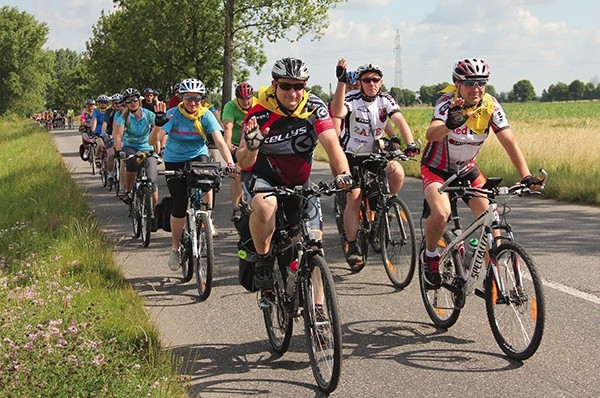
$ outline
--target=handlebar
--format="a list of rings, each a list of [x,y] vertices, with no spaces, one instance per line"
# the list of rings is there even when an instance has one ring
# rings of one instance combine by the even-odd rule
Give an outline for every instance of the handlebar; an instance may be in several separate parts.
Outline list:
[[[501,195],[515,195],[520,196],[526,193],[541,194],[539,191],[532,191],[528,185],[520,182],[511,186],[507,186],[487,188],[479,188],[468,186],[449,186],[452,182],[458,178],[458,174],[454,174],[446,180],[443,185],[438,188],[438,193],[449,192],[456,192],[459,196],[480,194],[492,198]],[[548,173],[543,168],[539,170],[542,175],[540,187],[540,190],[544,189],[548,177]]]
[[[285,186],[274,186],[252,187],[251,190],[254,193],[270,193],[276,196],[280,196],[284,197],[295,196],[303,197],[316,196],[318,197],[323,195],[330,196],[343,189],[339,188],[332,182],[328,182],[320,181],[322,182],[310,184],[310,187],[306,188],[300,185],[296,186],[293,188],[289,188]]]

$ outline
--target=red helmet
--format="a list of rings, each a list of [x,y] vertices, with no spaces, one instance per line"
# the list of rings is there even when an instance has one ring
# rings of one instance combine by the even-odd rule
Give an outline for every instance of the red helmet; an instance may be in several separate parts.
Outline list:
[[[252,86],[249,83],[245,82],[241,82],[236,86],[235,91],[235,96],[238,98],[243,99],[247,99],[253,96],[254,94],[254,90]]]

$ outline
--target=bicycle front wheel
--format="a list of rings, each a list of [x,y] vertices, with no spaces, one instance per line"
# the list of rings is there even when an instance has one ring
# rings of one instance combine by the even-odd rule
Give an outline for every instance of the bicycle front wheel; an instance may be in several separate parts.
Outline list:
[[[88,147],[89,155],[88,153],[89,158],[88,158],[92,168],[92,175],[95,175],[96,173],[96,161],[95,163],[96,157],[95,150],[95,146],[91,145],[89,145]]]
[[[382,217],[379,228],[382,257],[386,272],[393,285],[398,288],[404,288],[409,285],[413,277],[416,263],[417,253],[417,246],[415,229],[410,212],[407,206],[402,200],[397,197],[392,197],[387,202],[386,207],[386,211],[382,213]]]
[[[262,292],[261,303],[266,330],[269,341],[275,353],[282,355],[288,350],[293,330],[292,316],[286,303],[288,303],[285,292],[285,278],[287,275],[282,274],[278,259],[276,257],[274,267],[274,280],[272,292]]]
[[[515,242],[506,242],[498,247],[497,252],[492,259],[485,282],[485,296],[487,315],[494,338],[504,353],[511,359],[522,360],[529,358],[535,353],[541,342],[545,321],[545,303],[541,281],[532,259],[521,245]],[[495,279],[492,266],[497,272],[499,279]]]
[[[439,270],[442,277],[442,286],[436,289],[429,287],[425,280],[424,273],[423,257],[424,253],[424,242],[421,246],[419,258],[419,274],[421,295],[427,312],[434,325],[441,328],[447,329],[455,324],[460,314],[461,307],[457,306],[455,300],[458,294],[462,294],[462,283],[459,282],[460,277],[456,272],[456,264],[460,264],[457,254],[453,253],[447,257],[446,261],[439,263]],[[441,253],[446,246],[451,240],[449,234],[445,233],[438,243],[438,251]]]
[[[311,366],[313,373],[318,385],[319,389],[326,393],[334,391],[338,384],[341,368],[341,360],[342,338],[338,307],[333,278],[328,266],[324,259],[320,256],[315,256],[310,259],[312,271],[311,277],[303,283],[303,312],[305,329]]]
[[[141,190],[140,211],[140,222],[141,238],[143,247],[147,247],[150,243],[150,239],[152,226],[152,196],[150,187],[144,185]]]
[[[129,213],[132,219],[133,234],[135,239],[139,238],[141,234],[141,212],[140,214],[141,202],[140,204],[141,198],[139,193],[134,190],[132,194],[132,201],[129,205]]]
[[[346,201],[346,191],[337,191],[334,197],[334,215],[339,236],[341,241],[343,254],[346,256],[346,244],[344,226],[343,222],[343,218]]]
[[[180,240],[180,251],[182,254],[180,261],[183,282],[187,282],[191,280],[194,274],[194,270],[196,266],[197,259],[194,258],[193,253],[193,241],[192,236],[195,236],[197,226],[194,226],[190,221],[190,215],[186,214],[186,228]]]
[[[106,156],[103,154],[101,158],[100,166],[100,170],[99,173],[101,178],[102,186],[105,187],[107,186],[107,179],[108,175],[107,166]]]
[[[206,300],[209,296],[212,290],[212,286],[214,259],[214,249],[211,225],[209,221],[207,213],[201,212],[197,214],[196,227],[196,234],[197,254],[198,254],[196,266],[194,267],[195,271],[197,288],[200,300]]]
[[[119,197],[120,189],[120,162],[117,157],[114,160],[114,179],[113,183],[115,191],[115,195]]]

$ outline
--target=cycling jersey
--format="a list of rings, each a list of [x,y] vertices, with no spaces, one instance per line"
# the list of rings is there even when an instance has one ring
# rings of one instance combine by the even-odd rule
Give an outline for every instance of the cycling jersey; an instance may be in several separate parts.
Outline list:
[[[166,124],[161,127],[168,135],[167,141],[165,147],[164,158],[165,162],[183,162],[188,161],[202,155],[209,155],[207,143],[195,126],[194,121],[187,118],[182,114],[178,107],[174,107],[167,111],[167,116],[172,116]],[[211,134],[215,131],[220,131],[220,125],[213,113],[206,111],[200,117],[200,123],[204,132],[207,136]]]
[[[87,110],[84,110],[81,115],[80,118],[80,124],[91,128],[92,120],[92,113],[94,112],[87,112]]]
[[[267,136],[258,150],[258,156],[255,164],[245,170],[259,173],[269,178],[276,185],[284,185],[291,187],[304,184],[309,178],[312,165],[313,153],[318,141],[318,137],[321,133],[334,127],[327,108],[323,101],[314,94],[307,94],[308,96],[302,108],[295,111],[293,116],[286,116],[278,109],[270,110],[260,103],[249,110],[246,116],[245,123],[254,115],[262,132],[268,127],[270,129]]]
[[[382,137],[389,117],[400,111],[400,107],[389,93],[381,92],[372,100],[365,99],[359,90],[353,90],[346,94],[344,103],[348,111],[343,124],[344,127],[340,136],[340,142],[345,152],[353,154],[362,155],[369,154],[373,152],[375,141]]]
[[[106,111],[103,111],[98,108],[95,108],[91,115],[91,119],[96,118],[97,120],[96,126],[94,132],[95,133],[100,135],[102,131],[102,125],[104,121]],[[90,121],[90,125],[91,127],[91,123]]]
[[[148,142],[148,140],[152,127],[155,123],[155,114],[144,108],[140,108],[142,115],[140,119],[129,113],[127,117],[129,121],[128,123],[128,127],[125,126],[125,118],[123,114],[116,115],[115,117],[117,125],[126,127],[125,128],[122,139],[122,147],[132,147],[140,151],[148,151],[154,149]]]
[[[485,140],[488,136],[490,127],[495,134],[509,127],[508,120],[504,111],[501,106],[494,97],[488,96],[493,102],[493,110],[486,128],[479,135],[465,124],[451,131],[441,140],[427,143],[423,152],[421,163],[428,167],[451,173],[468,171],[476,166],[475,160]],[[433,112],[433,116],[432,120],[439,120],[445,122],[447,119],[447,112],[450,105],[454,98],[454,93],[450,92],[442,96],[437,102]]]

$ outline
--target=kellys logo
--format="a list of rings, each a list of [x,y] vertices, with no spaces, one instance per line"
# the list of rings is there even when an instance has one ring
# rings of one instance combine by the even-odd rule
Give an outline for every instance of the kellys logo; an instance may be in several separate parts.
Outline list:
[[[313,134],[308,133],[305,125],[281,134],[267,136],[264,141],[264,144],[275,144],[282,145],[280,153],[289,153],[289,150],[286,149],[288,141],[293,153],[306,153],[313,149],[316,144],[316,139]]]

